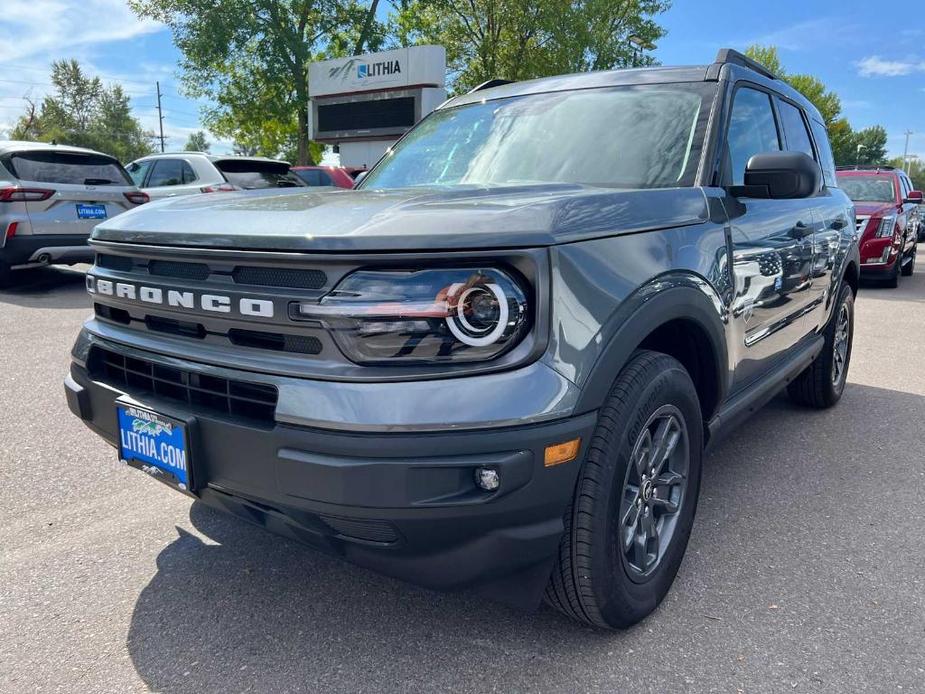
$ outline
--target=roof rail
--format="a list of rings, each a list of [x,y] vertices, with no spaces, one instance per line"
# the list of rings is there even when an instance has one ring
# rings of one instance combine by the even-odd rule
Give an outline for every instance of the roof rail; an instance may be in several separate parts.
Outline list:
[[[496,78],[485,81],[472,89],[468,93],[473,93],[498,86],[512,83],[513,80],[500,79]]]
[[[750,69],[770,79],[778,79],[778,77],[766,67],[760,63],[733,49],[723,48],[718,51],[715,61],[715,65],[732,64]]]

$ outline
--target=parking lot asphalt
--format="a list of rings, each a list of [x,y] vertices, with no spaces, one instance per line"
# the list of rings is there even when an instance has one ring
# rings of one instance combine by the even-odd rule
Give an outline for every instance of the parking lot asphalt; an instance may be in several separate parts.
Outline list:
[[[89,308],[79,270],[50,268],[30,272],[17,289],[0,291],[0,692],[122,692],[419,691],[798,692],[925,691],[925,298],[925,269],[895,290],[864,287],[857,303],[857,327],[847,392],[838,407],[821,413],[797,408],[780,396],[709,456],[691,545],[673,590],[653,616],[628,632],[605,633],[575,625],[546,607],[533,614],[519,613],[468,594],[437,594],[375,575],[212,511],[133,470],[116,466],[115,453],[68,412],[62,388],[70,346]]]

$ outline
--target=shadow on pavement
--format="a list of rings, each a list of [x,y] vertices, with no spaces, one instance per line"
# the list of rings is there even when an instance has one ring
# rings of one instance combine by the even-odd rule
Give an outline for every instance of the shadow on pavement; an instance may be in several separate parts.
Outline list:
[[[793,679],[814,688],[822,681],[834,691],[870,680],[886,687],[890,664],[910,656],[900,645],[922,638],[910,615],[923,606],[914,578],[923,562],[923,548],[899,509],[914,507],[925,489],[925,479],[909,470],[922,455],[900,432],[919,431],[925,407],[922,396],[851,384],[838,408],[820,412],[797,408],[780,396],[732,435],[708,458],[694,534],[679,578],[662,607],[644,624],[623,633],[603,633],[576,625],[545,607],[533,615],[516,612],[467,594],[437,594],[385,578],[307,549],[194,503],[189,518],[207,541],[179,529],[179,537],[159,553],[156,573],[137,599],[127,645],[136,670],[152,690],[167,692],[256,691],[538,690],[557,691],[615,690],[645,679],[653,692],[686,689],[684,674],[710,668],[727,691],[746,676],[743,663],[750,663],[753,684],[769,688],[788,660],[787,691]],[[894,480],[890,503],[883,503],[884,480]],[[768,602],[780,602],[782,609],[769,611]]]
[[[69,308],[90,308],[90,303],[86,291],[83,267],[73,268],[62,266],[46,266],[30,269],[14,271],[13,276],[14,285],[0,290],[0,304],[7,304],[30,308],[48,308],[52,309]]]

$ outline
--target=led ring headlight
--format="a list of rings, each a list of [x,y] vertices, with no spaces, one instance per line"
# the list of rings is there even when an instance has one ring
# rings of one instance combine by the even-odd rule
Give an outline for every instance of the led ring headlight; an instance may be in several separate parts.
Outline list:
[[[497,341],[503,334],[507,325],[509,314],[507,299],[502,289],[497,284],[491,283],[466,289],[458,299],[455,315],[447,317],[447,325],[454,337],[468,346],[477,347],[489,346]],[[485,328],[479,328],[471,324],[465,314],[466,300],[472,293],[486,289],[491,291],[498,303],[499,315],[494,327],[485,335]],[[449,296],[454,296],[461,286],[465,286],[461,283],[456,283],[450,286]]]

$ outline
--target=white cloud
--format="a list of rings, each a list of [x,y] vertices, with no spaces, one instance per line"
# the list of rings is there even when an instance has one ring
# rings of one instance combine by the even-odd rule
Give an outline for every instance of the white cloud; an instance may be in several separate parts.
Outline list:
[[[34,56],[44,54],[50,51],[61,52],[91,45],[124,40],[161,30],[164,26],[151,20],[137,18],[123,0],[82,0],[78,2],[67,2],[63,0],[4,0],[0,21],[0,33],[16,39],[0,42],[0,62],[22,62]]]
[[[925,72],[925,60],[887,60],[876,55],[865,57],[856,63],[859,75],[866,77],[882,76],[887,77],[903,76],[918,72]]]
[[[852,41],[858,33],[858,27],[838,17],[821,17],[785,26],[761,35],[755,35],[745,40],[732,41],[730,45],[749,46],[755,44],[767,46],[774,46],[782,50],[798,51],[817,48],[820,36],[825,36],[828,41],[838,40],[845,41]]]

